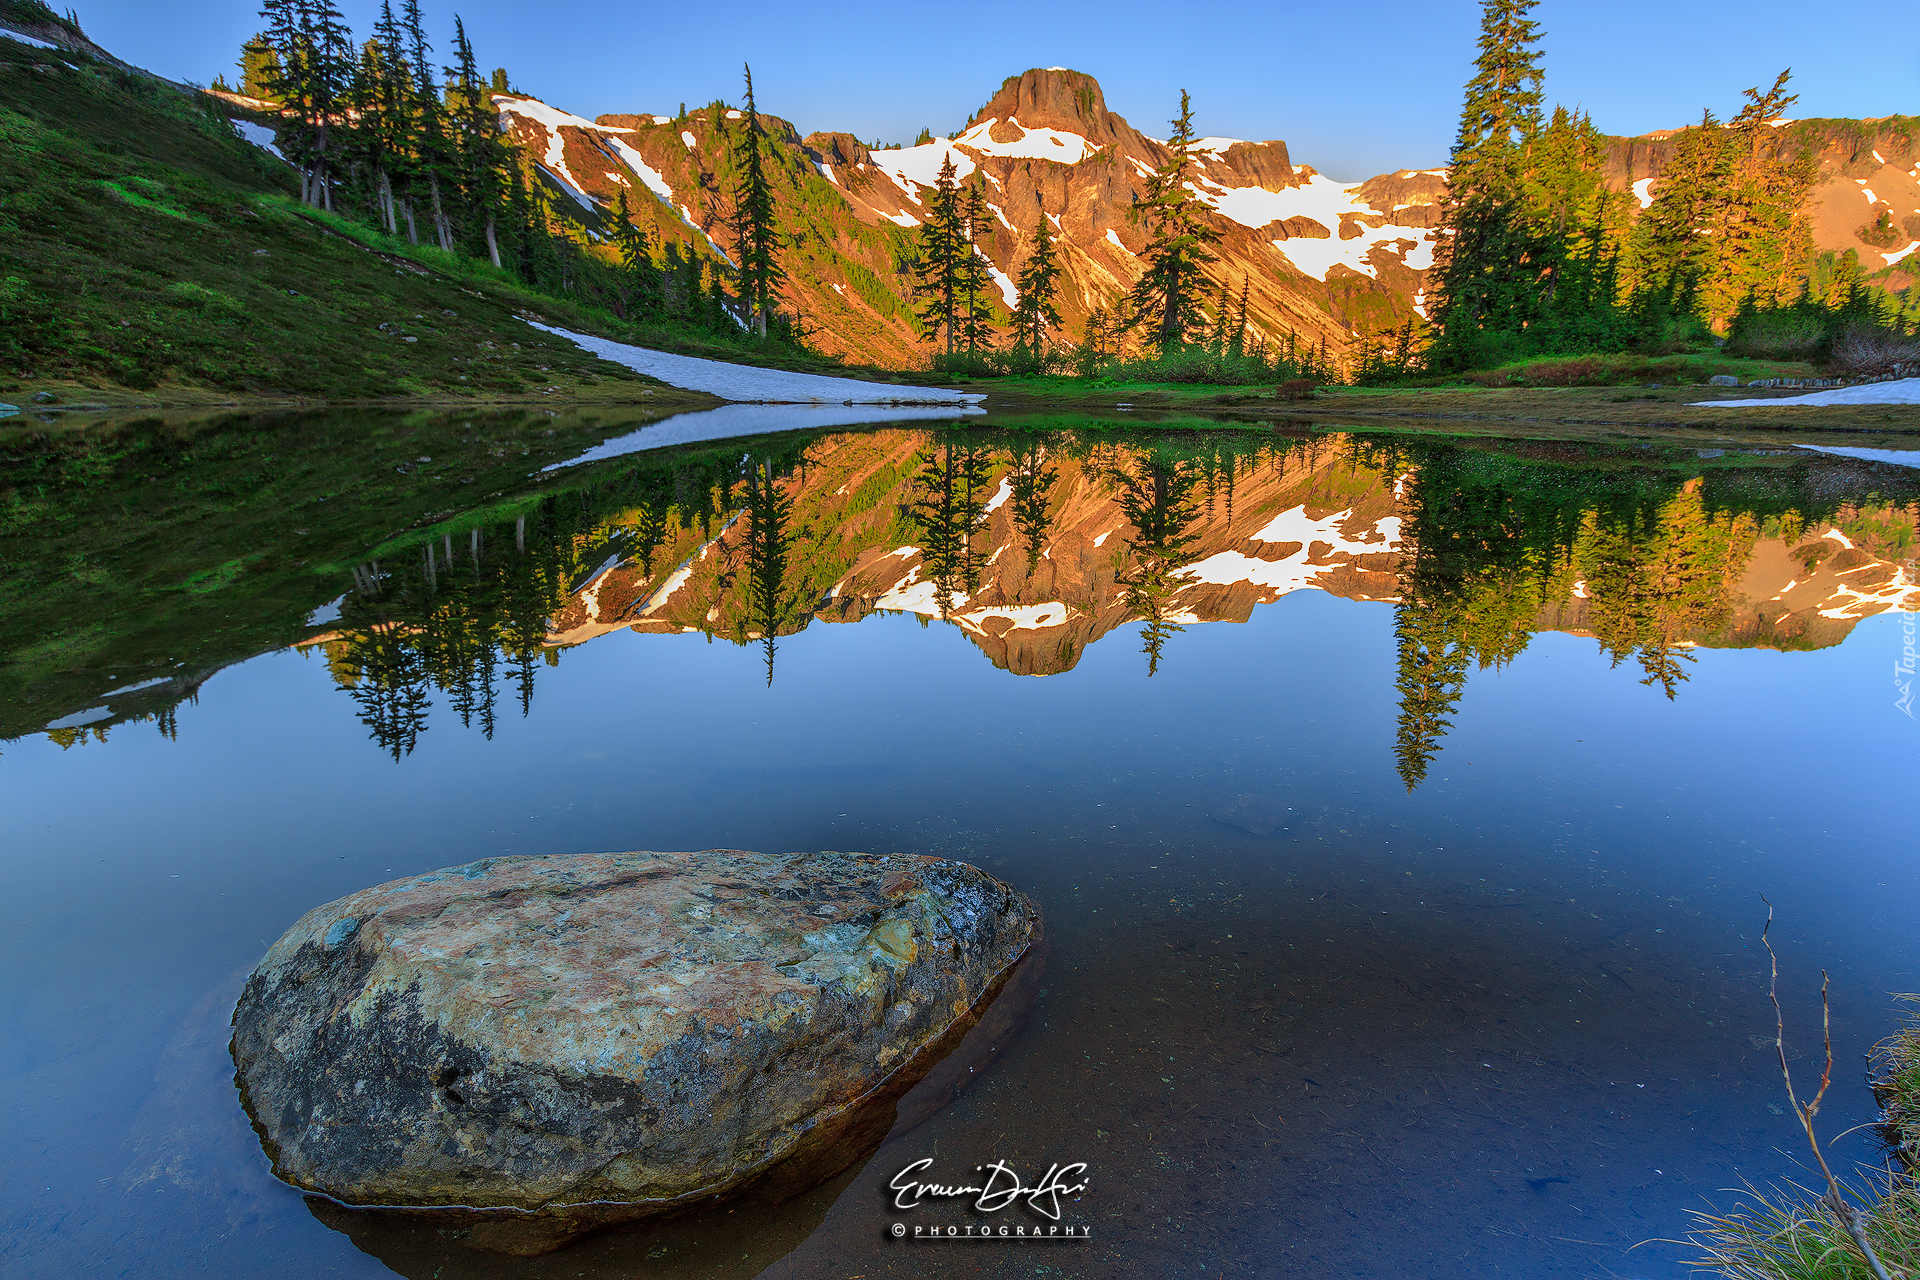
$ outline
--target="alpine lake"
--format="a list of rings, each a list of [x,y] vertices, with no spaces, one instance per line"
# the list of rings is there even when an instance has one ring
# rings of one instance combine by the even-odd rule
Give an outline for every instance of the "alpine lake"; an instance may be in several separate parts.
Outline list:
[[[1835,1075],[1818,1127],[1841,1167],[1884,1162],[1862,1060],[1920,989],[1911,681],[1920,472],[1896,442],[1721,432],[1596,439],[1443,435],[1409,426],[949,415],[880,422],[769,407],[655,422],[610,411],[16,418],[0,425],[0,847],[4,847],[0,1271],[11,1277],[790,1277],[1687,1276],[1693,1215],[1814,1174],[1781,1080],[1762,931],[1771,903],[1789,1060],[1804,1094],[1821,1074],[1821,973],[1829,974]],[[776,1207],[749,1203],[524,1259],[473,1250],[453,1232],[359,1215],[277,1182],[235,1093],[228,1024],[243,981],[269,944],[310,908],[366,886],[496,855],[706,849],[919,853],[971,861],[1032,897],[1051,945],[1031,1015],[946,1107],[831,1182]],[[998,1160],[1031,1183],[1053,1166],[1086,1166],[1056,1224],[1021,1203],[987,1214],[954,1200],[896,1209],[888,1182],[922,1159],[925,1178],[960,1184]]]

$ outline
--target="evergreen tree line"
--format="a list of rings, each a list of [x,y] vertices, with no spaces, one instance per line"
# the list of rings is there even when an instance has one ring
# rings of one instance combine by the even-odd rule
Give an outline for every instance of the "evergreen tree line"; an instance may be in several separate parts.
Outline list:
[[[746,121],[734,143],[742,179],[735,195],[737,264],[725,264],[665,238],[661,244],[635,223],[624,188],[609,211],[588,218],[605,232],[558,213],[555,190],[503,129],[493,95],[510,91],[504,68],[483,77],[462,19],[456,16],[452,64],[436,66],[418,0],[383,0],[371,37],[357,44],[333,0],[264,0],[265,29],[243,46],[241,92],[276,104],[278,148],[300,172],[302,202],[419,244],[486,260],[542,292],[577,297],[632,321],[673,321],[733,339],[745,330],[797,343],[799,333],[776,305],[780,274],[773,196],[764,168],[765,134],[754,106],[749,70]]]
[[[1539,25],[1529,16],[1539,0],[1484,0],[1475,74],[1466,86],[1429,290],[1432,346],[1418,361],[1382,360],[1374,339],[1368,373],[1465,370],[1539,353],[1673,349],[1674,344],[1735,329],[1737,320],[1789,308],[1802,322],[1817,312],[1824,332],[1852,323],[1887,323],[1884,308],[1867,315],[1862,293],[1812,297],[1807,284],[1814,262],[1808,197],[1816,176],[1815,158],[1777,127],[1797,98],[1786,91],[1791,73],[1783,70],[1770,87],[1746,89],[1742,106],[1724,126],[1710,111],[1678,135],[1649,207],[1605,184],[1606,139],[1585,113],[1562,106],[1544,112]]]

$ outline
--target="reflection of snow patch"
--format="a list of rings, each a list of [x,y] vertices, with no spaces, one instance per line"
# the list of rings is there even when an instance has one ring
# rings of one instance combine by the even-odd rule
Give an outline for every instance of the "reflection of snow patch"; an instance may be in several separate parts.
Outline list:
[[[1011,496],[1011,476],[1004,477],[999,488],[994,495],[983,508],[983,513],[991,513],[1005,503]]]
[[[305,621],[305,625],[311,627],[337,621],[341,616],[343,603],[345,598],[344,594],[312,611]],[[161,681],[150,681],[146,683],[158,683]],[[132,686],[137,688],[143,686]]]
[[[1004,618],[1010,621],[1014,630],[1031,630],[1060,625],[1068,621],[1072,611],[1062,602],[1055,601],[1023,606],[985,606],[962,615],[955,613],[954,619],[971,629],[980,630],[986,621],[995,618]]]
[[[1093,540],[1092,545],[1095,548],[1100,548],[1111,535],[1111,531],[1101,533]]]
[[[1105,238],[1110,241],[1113,245],[1132,256],[1132,251],[1128,250],[1125,245],[1121,242],[1114,229],[1108,228],[1105,234]]]
[[[45,726],[45,730],[54,730],[76,728],[110,718],[113,713],[108,707],[102,706],[77,712],[49,723]]]

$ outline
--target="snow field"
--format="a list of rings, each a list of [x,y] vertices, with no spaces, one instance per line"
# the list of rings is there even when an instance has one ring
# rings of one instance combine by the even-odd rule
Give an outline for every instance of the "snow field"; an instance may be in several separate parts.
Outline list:
[[[1910,404],[1920,404],[1920,378],[1907,378],[1900,380],[1827,390],[1799,396],[1774,399],[1719,400],[1694,403],[1697,407],[1738,408]]]
[[[919,387],[872,383],[851,379],[753,367],[657,351],[577,333],[531,321],[531,326],[567,339],[589,352],[679,388],[700,391],[739,403],[791,405],[936,405],[969,406],[987,398],[982,394]]]

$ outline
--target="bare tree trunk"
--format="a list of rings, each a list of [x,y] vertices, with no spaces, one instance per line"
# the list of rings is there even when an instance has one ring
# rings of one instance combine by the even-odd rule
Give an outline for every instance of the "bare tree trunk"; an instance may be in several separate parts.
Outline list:
[[[434,220],[439,246],[443,251],[452,252],[452,245],[450,227],[444,211],[437,180],[437,175],[430,175],[430,188]]]
[[[485,238],[492,264],[497,270],[502,265],[496,237],[495,222],[493,217],[489,216],[486,222],[485,231]]]
[[[395,215],[393,195],[389,176],[384,168],[377,170],[377,194],[383,225],[389,235],[397,235],[397,221]]]
[[[401,207],[407,226],[407,236],[410,243],[417,246],[419,241],[412,200],[410,197],[401,202]]]

